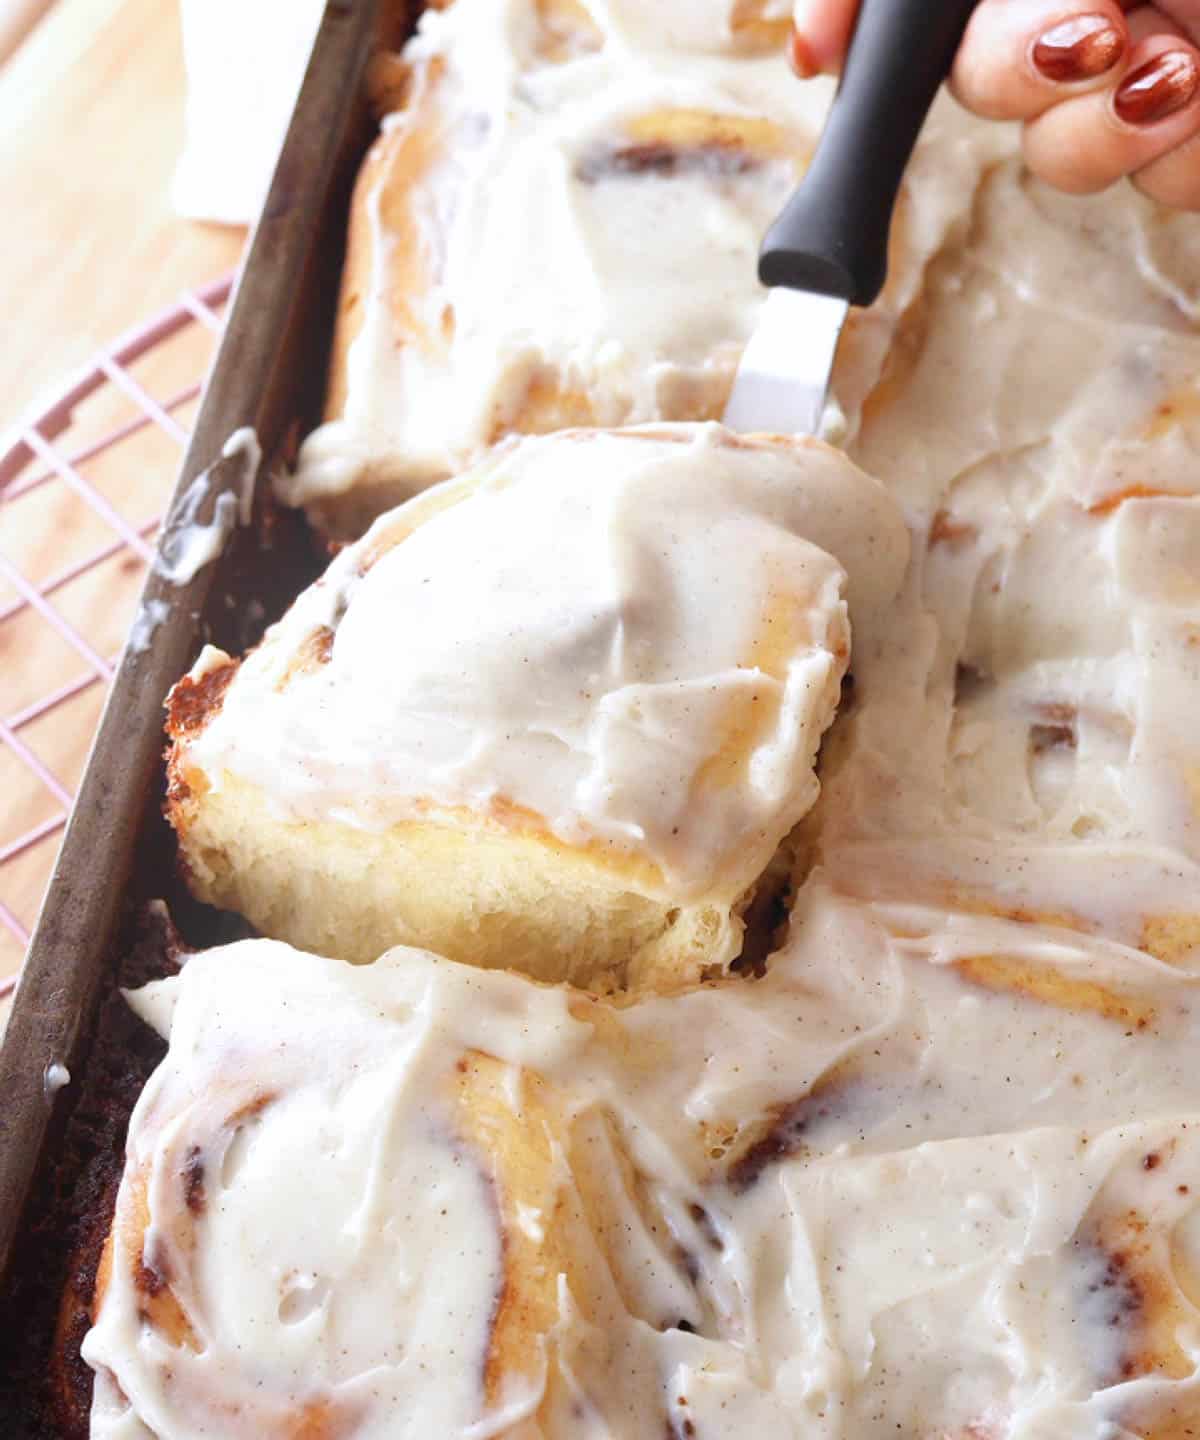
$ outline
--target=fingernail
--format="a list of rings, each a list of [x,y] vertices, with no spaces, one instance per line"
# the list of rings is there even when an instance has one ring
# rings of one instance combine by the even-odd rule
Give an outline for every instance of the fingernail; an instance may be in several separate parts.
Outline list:
[[[1189,51],[1165,51],[1127,75],[1115,92],[1113,104],[1119,118],[1130,125],[1149,125],[1162,120],[1182,109],[1194,98],[1200,88],[1200,73],[1194,56]]]
[[[788,57],[791,68],[800,79],[810,79],[818,73],[818,67],[807,43],[793,24],[790,32],[788,46]]]
[[[1060,83],[1072,83],[1097,77],[1113,67],[1125,49],[1125,37],[1105,15],[1093,14],[1076,16],[1058,23],[1042,35],[1034,45],[1032,56],[1035,66],[1045,78]]]

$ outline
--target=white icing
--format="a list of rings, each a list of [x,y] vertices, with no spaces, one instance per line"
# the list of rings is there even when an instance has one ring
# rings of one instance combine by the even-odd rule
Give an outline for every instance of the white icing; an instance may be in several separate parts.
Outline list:
[[[191,679],[199,681],[228,663],[229,656],[218,647],[206,642],[201,650],[189,673]]]
[[[45,1068],[43,1079],[43,1088],[47,1098],[51,1098],[60,1090],[70,1083],[71,1077],[69,1069],[59,1061],[52,1061]]]
[[[113,1364],[122,1391],[152,1435],[178,1433],[214,1381],[230,1411],[221,1428],[226,1440],[269,1433],[296,1391],[333,1391],[349,1413],[368,1405],[393,1418],[378,1435],[455,1434],[473,1417],[472,1400],[498,1276],[499,1253],[486,1177],[477,1166],[454,1163],[454,1146],[430,1087],[441,1069],[439,1033],[450,1023],[436,991],[405,987],[388,997],[342,991],[340,970],[329,970],[308,995],[287,985],[291,1018],[278,1033],[269,1092],[258,1077],[244,1076],[232,1107],[228,1067],[248,1040],[231,1014],[211,1009],[209,956],[190,961],[174,1004],[171,1034],[200,1064],[161,1067],[144,1092],[131,1128],[129,1163],[148,1162],[156,1256],[185,1312],[201,1319],[204,1356],[178,1354],[173,1382],[163,1390],[154,1376],[170,1349],[148,1328],[130,1335],[128,1307],[138,1305],[133,1276],[116,1264],[101,1321],[86,1343],[88,1361],[106,1365],[114,1344],[130,1361]],[[204,1250],[191,1260],[181,1220],[192,1214],[179,1198],[179,1170],[197,1142],[204,1144]],[[455,1301],[432,1308],[423,1301],[453,1256],[474,1277]],[[267,967],[247,976],[242,998],[268,1008],[280,1004],[279,975]],[[155,1120],[182,1110],[188,1120],[156,1134]],[[442,1362],[449,1353],[462,1357],[459,1379],[447,1379]],[[345,1047],[346,1069],[331,1070],[329,1046]],[[289,1193],[279,1179],[290,1171],[299,1184]],[[247,1263],[231,1270],[228,1262],[241,1250]],[[236,1359],[260,1354],[261,1370]],[[246,1111],[267,1095],[261,1115]],[[424,1240],[413,1246],[418,1215]],[[320,1071],[330,1083],[308,1083]]]
[[[856,677],[871,691],[824,771],[828,805],[821,849],[839,885],[860,894],[952,907],[952,898],[1061,916],[1129,945],[1143,944],[1143,929],[1200,913],[1200,829],[1193,716],[1200,690],[1194,635],[1200,601],[1194,559],[1200,512],[1195,456],[1200,414],[1195,399],[1200,343],[1172,296],[1200,285],[1200,243],[1186,217],[1161,214],[1130,190],[1086,201],[1054,197],[1009,162],[995,170],[979,193],[971,236],[932,268],[909,368],[876,400],[851,452],[869,468],[887,463],[893,491],[931,539],[917,549],[902,599],[877,637],[856,634]],[[1096,286],[1115,298],[1103,312],[1093,302]]]
[[[216,560],[236,527],[250,523],[255,483],[262,456],[255,430],[244,426],[232,434],[224,444],[219,460],[195,477],[168,516],[154,568],[169,584],[187,585],[203,567]],[[149,612],[162,602],[151,602],[135,623],[131,642],[143,648],[164,616]],[[201,522],[198,515],[215,492],[211,518]]]
[[[1083,937],[1078,947],[1100,974],[1152,1001],[1162,1021],[1132,1035],[1109,1019],[980,988],[889,933],[890,916],[834,894],[818,873],[800,897],[791,940],[761,982],[735,981],[621,1009],[499,972],[474,970],[406,949],[360,969],[253,940],[194,957],[183,973],[135,995],[139,1010],[171,1037],[169,1055],[147,1087],[132,1121],[112,1280],[84,1353],[161,1440],[219,1429],[229,1440],[268,1433],[316,1404],[358,1440],[387,1435],[650,1436],[689,1416],[700,1436],[734,1440],[753,1419],[771,1439],[880,1440],[919,1417],[925,1434],[1099,1438],[1130,1409],[1194,1405],[1200,1361],[1200,1128],[1193,1060],[1200,1033],[1194,978]],[[482,1052],[506,1068],[513,1131],[531,1123],[520,1098],[534,1074],[554,1099],[556,1200],[504,1222],[508,1146],[486,1152],[454,1099],[459,1059]],[[508,1224],[542,1247],[569,1243],[555,1317],[522,1335],[521,1374],[503,1395],[483,1385]],[[151,1251],[204,1347],[173,1344],[139,1317],[138,1243],[120,1223],[136,1175],[149,1181]],[[1124,1380],[1121,1367],[1166,1303],[1183,1369]],[[792,1140],[756,1167],[753,1148],[779,1114],[816,1092],[779,1132]],[[585,1229],[563,1229],[581,1193],[590,1196]],[[98,1398],[92,1433],[101,1439],[138,1432],[108,1427]],[[203,1201],[187,1205],[186,1164],[202,1177]],[[640,1177],[637,1204],[624,1187],[625,1165]],[[1108,1267],[1123,1244],[1127,1266]]]
[[[166,601],[159,599],[150,599],[142,602],[137,611],[126,642],[127,651],[132,654],[140,654],[148,650],[159,627],[164,623],[171,613],[171,607]]]
[[[881,488],[818,442],[740,443],[713,425],[624,435],[584,432],[519,441],[465,477],[388,513],[357,545],[347,548],[240,668],[217,713],[187,747],[186,762],[218,789],[226,773],[254,782],[285,815],[380,828],[433,807],[518,805],[571,843],[598,839],[653,860],[679,898],[717,890],[733,899],[759,874],[780,839],[816,798],[813,764],[819,739],[835,710],[849,642],[842,580],[848,571],[850,617],[887,605],[906,559],[907,532]],[[297,666],[322,626],[332,633],[326,661]]]

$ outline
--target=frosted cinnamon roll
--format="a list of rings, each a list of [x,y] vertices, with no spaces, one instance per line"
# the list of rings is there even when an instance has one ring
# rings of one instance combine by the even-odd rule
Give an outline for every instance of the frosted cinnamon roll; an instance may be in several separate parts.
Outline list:
[[[1137,1030],[1091,1006],[979,985],[948,957],[892,938],[897,919],[833,895],[818,875],[805,887],[792,937],[759,983],[713,983],[619,1007],[593,996],[403,950],[356,968],[253,940],[191,957],[181,974],[130,997],[170,1046],[137,1106],[84,1356],[95,1369],[94,1440],[331,1436],[731,1436],[750,1418],[770,1440],[912,1433],[1027,1440],[1044,1435],[1165,1437],[1196,1409],[1200,1358],[1200,1116],[1188,1102],[1198,1031],[1186,977],[1110,955],[1104,978],[1154,1011]]]
[[[825,806],[820,855],[836,884],[854,895],[948,910],[1023,917],[1146,951],[1191,969],[1200,961],[1200,742],[1192,718],[1200,704],[1196,555],[1200,540],[1200,408],[1195,399],[1200,350],[1195,328],[1200,242],[1185,217],[1161,211],[1131,190],[1080,200],[1057,196],[1008,161],[991,171],[978,195],[974,224],[930,265],[922,295],[902,325],[886,373],[868,402],[851,453],[868,468],[885,460],[919,536],[905,591],[854,675],[870,687],[823,758]]]
[[[786,39],[791,19],[791,8],[786,0],[670,0],[649,7],[634,0],[573,0],[581,9],[586,6],[597,28],[609,37],[615,37],[653,49],[713,53],[754,54],[780,50]]]
[[[715,426],[563,434],[511,443],[465,474],[388,513],[339,557],[242,664],[209,649],[170,698],[170,816],[197,896],[242,913],[264,933],[344,958],[368,962],[393,943],[419,943],[460,960],[588,985],[671,984],[726,965],[740,953],[743,911],[779,845],[816,799],[815,751],[837,708],[854,623],[888,604],[907,562],[907,529],[882,487],[816,440],[737,437]]]
[[[777,50],[784,44],[790,26],[791,8],[787,0],[678,0],[660,0],[651,6],[636,0],[528,0],[523,11],[513,11],[519,18],[524,43],[517,48],[520,57],[557,61],[570,54],[598,50],[610,42],[667,52],[683,50],[697,55],[726,53],[749,54]],[[454,3],[483,17],[496,0],[434,0],[425,9],[446,10]]]
[[[764,294],[755,275],[760,238],[792,190],[815,140],[830,91],[823,81],[799,86],[771,40],[765,47],[720,39],[777,30],[769,6],[532,5],[531,0],[460,0],[446,11],[428,15],[405,53],[409,93],[364,163],[353,202],[325,419],[304,444],[295,473],[279,478],[279,492],[334,536],[354,539],[388,506],[453,473],[507,433],[719,418]],[[836,382],[841,408],[851,415],[878,370],[891,326],[912,297],[925,255],[967,205],[981,161],[980,141],[942,113],[927,140],[938,154],[902,200],[889,292],[870,315],[854,318]]]
[[[93,1440],[167,1440],[210,1433],[226,1440],[510,1436],[651,1433],[666,1422],[674,1346],[696,1345],[684,1316],[699,1324],[699,1304],[651,1192],[644,1193],[598,1094],[545,1077],[565,1059],[586,1062],[591,1027],[573,1017],[564,993],[452,966],[416,951],[358,970],[257,940],[196,956],[179,978],[153,984],[131,997],[136,1009],[171,1039],[167,1057],[148,1084],[130,1122],[126,1163],[83,1355],[97,1372],[91,1426]]]
[[[811,1156],[781,1168],[760,1204],[757,1238],[747,1216],[746,1239],[759,1258],[760,1336],[774,1360],[775,1427],[762,1433],[877,1439],[897,1433],[994,1440],[1032,1440],[1038,1436],[1175,1438],[1186,1434],[1200,1407],[1200,1297],[1195,1266],[1200,1257],[1200,1138],[1195,1113],[1091,1133],[1066,1127],[924,1144],[893,1154],[868,1157]]]

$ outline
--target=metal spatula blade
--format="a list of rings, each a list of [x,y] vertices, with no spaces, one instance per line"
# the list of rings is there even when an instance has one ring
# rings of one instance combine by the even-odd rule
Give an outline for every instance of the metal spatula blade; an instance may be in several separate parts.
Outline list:
[[[816,434],[820,429],[835,353],[849,308],[847,300],[779,287],[768,295],[753,335],[742,356],[724,417],[725,426],[743,433],[758,432]]]
[[[850,305],[869,306],[877,299],[886,277],[889,228],[902,176],[933,99],[949,71],[976,0],[862,0],[839,88],[813,159],[802,182],[765,237],[759,259],[759,279],[771,288],[755,331],[744,352],[724,419],[734,430],[814,434],[819,429],[838,340]]]

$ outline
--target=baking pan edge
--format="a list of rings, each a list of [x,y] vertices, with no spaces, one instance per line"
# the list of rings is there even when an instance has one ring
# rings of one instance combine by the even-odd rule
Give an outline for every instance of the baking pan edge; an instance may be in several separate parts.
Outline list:
[[[41,1167],[73,1101],[74,1084],[55,1091],[43,1082],[49,1063],[80,1064],[94,1027],[104,969],[112,963],[123,910],[132,884],[149,807],[157,798],[163,740],[162,707],[166,692],[193,660],[203,633],[201,618],[216,605],[230,561],[229,549],[185,585],[175,585],[151,569],[141,604],[165,603],[170,612],[144,650],[126,649],[101,720],[21,976],[0,1057],[0,1297]],[[189,484],[217,460],[229,435],[247,425],[257,432],[265,458],[279,455],[287,432],[305,412],[297,397],[306,382],[319,404],[345,221],[349,184],[371,132],[366,96],[366,69],[375,44],[394,42],[408,22],[407,7],[390,0],[329,0],[279,161],[235,291],[225,332],[167,515],[172,514]],[[217,470],[199,519],[210,518],[218,494],[237,483],[236,466],[225,477]],[[313,342],[314,310],[321,310],[322,341]]]

